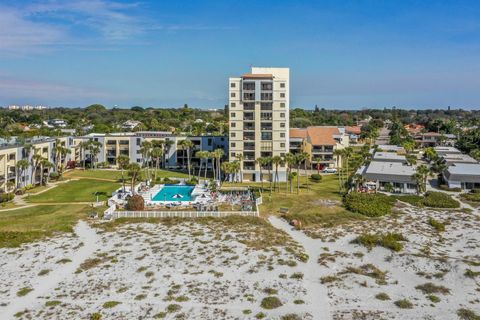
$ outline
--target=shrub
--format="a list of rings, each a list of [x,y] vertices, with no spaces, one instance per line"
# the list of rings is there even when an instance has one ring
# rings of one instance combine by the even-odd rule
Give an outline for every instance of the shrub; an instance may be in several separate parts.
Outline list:
[[[281,318],[279,319],[284,320],[301,320],[302,318],[296,314],[290,313],[292,314],[288,314],[281,316]]]
[[[445,224],[442,223],[438,221],[433,218],[429,218],[428,223],[434,228],[438,231],[441,232],[445,231]]]
[[[480,202],[480,193],[478,192],[473,192],[473,191],[470,193],[464,193],[460,195],[464,200],[475,202]]]
[[[378,217],[387,214],[391,213],[395,200],[394,198],[381,194],[371,194],[352,192],[344,197],[344,203],[347,209],[353,212],[357,212],[363,215],[370,217]]]
[[[391,196],[398,200],[404,202],[408,203],[415,206],[423,206],[423,197],[415,195],[402,195],[398,196]]]
[[[463,320],[480,320],[480,315],[471,310],[463,308],[462,308],[458,310],[457,309],[457,314],[460,319]]]
[[[198,179],[195,177],[193,177],[189,180],[185,181],[185,184],[190,185],[197,185],[198,183]]]
[[[51,300],[53,301],[47,301],[45,304],[46,307],[53,307],[61,304],[61,301],[55,300]]]
[[[99,313],[94,313],[90,315],[90,320],[100,320],[102,319],[102,315]]]
[[[270,297],[265,297],[261,302],[261,307],[263,307],[265,309],[275,309],[282,306],[283,305],[279,298],[275,296],[268,296]]]
[[[384,293],[380,293],[375,296],[375,298],[379,300],[386,301],[386,300],[390,300],[390,296],[389,298],[388,294]]]
[[[432,302],[437,303],[441,301],[442,300],[438,297],[434,295],[428,295],[427,298]]]
[[[168,305],[166,309],[169,313],[173,313],[178,311],[181,310],[181,306],[177,304],[171,304],[169,305]]]
[[[403,246],[399,241],[408,241],[402,234],[394,233],[388,233],[384,234],[362,234],[351,242],[366,246],[369,250],[378,245],[392,250],[397,252],[402,250]]]
[[[320,182],[322,180],[322,176],[319,174],[312,174],[311,176],[311,180],[315,182]]]
[[[181,182],[178,180],[171,179],[167,177],[166,176],[163,180],[163,183],[166,184],[177,184]]]
[[[406,299],[402,299],[394,302],[394,304],[398,307],[402,309],[411,309],[413,308],[413,304],[408,300]]]
[[[144,210],[144,199],[142,196],[138,195],[134,195],[134,196],[128,198],[126,206],[127,211],[128,210]]]
[[[442,208],[458,208],[460,207],[460,203],[452,198],[451,196],[442,192],[436,192],[430,191],[425,194],[425,198],[423,200],[423,204],[429,207]]]
[[[21,297],[26,295],[32,291],[33,291],[33,289],[28,287],[24,287],[22,288],[17,292],[17,296]]]
[[[15,196],[14,193],[0,193],[0,203],[7,202],[13,200],[14,196]]]
[[[50,179],[55,180],[57,180],[60,176],[61,175],[57,172],[51,172],[50,175]]]

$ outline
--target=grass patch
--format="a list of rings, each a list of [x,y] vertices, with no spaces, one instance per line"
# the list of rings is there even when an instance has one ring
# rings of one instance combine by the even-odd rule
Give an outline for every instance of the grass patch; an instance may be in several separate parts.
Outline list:
[[[472,278],[476,278],[474,277],[480,276],[480,271],[474,271],[470,269],[466,269],[465,273],[463,274],[467,277]]]
[[[462,309],[457,310],[457,314],[460,319],[463,320],[480,320],[480,315],[475,312],[472,310],[464,308],[460,308]]]
[[[440,302],[441,300],[438,296],[432,295],[428,295],[427,297],[431,302],[436,303]]]
[[[110,197],[112,192],[121,185],[115,182],[95,180],[83,179],[81,180],[69,181],[57,187],[38,195],[34,195],[27,198],[29,202],[41,203],[86,202],[94,202],[97,198],[95,194],[97,192],[99,201],[105,201]]]
[[[61,301],[55,300],[50,300],[52,301],[47,301],[45,304],[46,307],[54,307],[61,304]]]
[[[110,170],[92,169],[87,170],[72,170],[65,173],[63,175],[64,178],[75,178],[106,179],[118,181],[122,181],[121,180],[122,175],[120,170]],[[161,169],[157,171],[157,177],[163,178],[167,177],[174,178],[188,178],[188,174],[183,173],[174,171],[164,170]],[[142,170],[141,178],[139,176],[139,180],[144,180],[144,170]],[[128,176],[125,170],[124,175],[128,182]],[[152,172],[152,178],[153,176],[153,169]]]
[[[24,243],[38,240],[48,236],[52,236],[55,232],[73,232],[73,227],[79,219],[87,217],[89,208],[84,205],[43,205],[10,211],[0,213],[0,247],[17,247]]]
[[[166,309],[169,313],[173,313],[178,311],[181,310],[182,307],[180,305],[176,304],[169,304]]]
[[[107,309],[116,307],[118,305],[122,303],[118,301],[108,301],[103,304],[103,308]]]
[[[428,222],[436,231],[441,232],[445,231],[445,224],[439,221],[434,219],[435,218],[429,218]]]
[[[405,309],[411,309],[413,308],[413,304],[408,300],[406,299],[402,299],[394,302],[394,303],[398,308]]]
[[[398,252],[403,249],[403,245],[404,244],[400,243],[408,240],[401,234],[396,233],[376,234],[372,234],[366,233],[362,234],[353,240],[352,243],[360,244],[366,247],[370,250],[376,246],[381,246],[392,250]]]
[[[51,270],[47,269],[45,269],[41,270],[38,274],[38,276],[43,276],[48,274]]]
[[[415,287],[416,289],[421,291],[425,294],[432,294],[434,293],[449,294],[451,290],[443,286],[434,284],[429,282]]]
[[[275,309],[280,307],[283,305],[279,298],[275,296],[270,296],[262,299],[261,303],[261,307],[265,309]]]
[[[332,283],[339,280],[341,279],[335,276],[331,275],[329,276],[325,276],[320,278],[321,285],[322,284]]]
[[[460,203],[449,195],[445,193],[441,192],[437,192],[429,191],[430,192],[426,192],[425,196],[422,202],[425,206],[437,208],[458,208],[460,207]]]
[[[18,291],[17,291],[16,295],[20,297],[26,296],[26,295],[32,291],[33,291],[33,289],[29,287],[24,287],[22,288]]]

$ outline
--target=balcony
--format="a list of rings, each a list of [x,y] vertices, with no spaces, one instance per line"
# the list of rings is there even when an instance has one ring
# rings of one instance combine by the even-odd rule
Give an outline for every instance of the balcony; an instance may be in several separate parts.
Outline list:
[[[273,110],[273,106],[272,103],[261,103],[261,111],[271,111]]]
[[[250,133],[244,133],[243,140],[248,140],[252,141],[255,140],[255,134],[253,133],[254,134]]]
[[[254,91],[255,89],[255,83],[253,82],[244,82],[243,85],[243,90],[246,91]]]
[[[255,93],[243,93],[243,100],[246,101],[255,101]]]
[[[253,113],[245,113],[243,119],[245,121],[254,121],[255,119],[255,117]]]
[[[244,150],[253,150],[254,152],[255,148],[255,144],[253,143],[245,143],[244,146]]]
[[[244,103],[243,107],[244,111],[254,111],[255,109],[255,104],[253,103]]]
[[[255,126],[248,124],[244,124],[244,131],[253,131],[255,130]]]
[[[261,130],[266,131],[271,131],[272,129],[272,124],[270,123],[261,123]]]
[[[273,89],[273,84],[271,83],[262,83],[261,86],[261,90],[264,91],[272,91]]]
[[[271,93],[263,93],[262,91],[261,96],[261,101],[272,101],[273,99],[273,94]]]

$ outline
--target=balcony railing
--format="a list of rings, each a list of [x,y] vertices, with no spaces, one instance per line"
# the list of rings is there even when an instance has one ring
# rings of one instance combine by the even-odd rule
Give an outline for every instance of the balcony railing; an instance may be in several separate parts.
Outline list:
[[[253,116],[245,116],[244,115],[243,120],[248,121],[254,121],[255,119],[256,118],[252,115]]]
[[[255,146],[244,146],[244,150],[255,150]]]

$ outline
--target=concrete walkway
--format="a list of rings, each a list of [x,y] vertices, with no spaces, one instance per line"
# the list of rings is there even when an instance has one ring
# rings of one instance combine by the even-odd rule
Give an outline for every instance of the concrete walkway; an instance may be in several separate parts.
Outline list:
[[[300,231],[296,230],[292,227],[284,220],[274,216],[270,216],[269,221],[274,227],[283,231],[290,235],[295,241],[302,245],[309,256],[309,259],[307,263],[303,265],[299,262],[299,266],[303,266],[302,271],[304,274],[304,283],[307,290],[306,301],[309,307],[314,319],[329,320],[331,317],[330,304],[327,289],[325,286],[320,283],[320,269],[317,260],[322,250],[317,240],[310,238]]]

